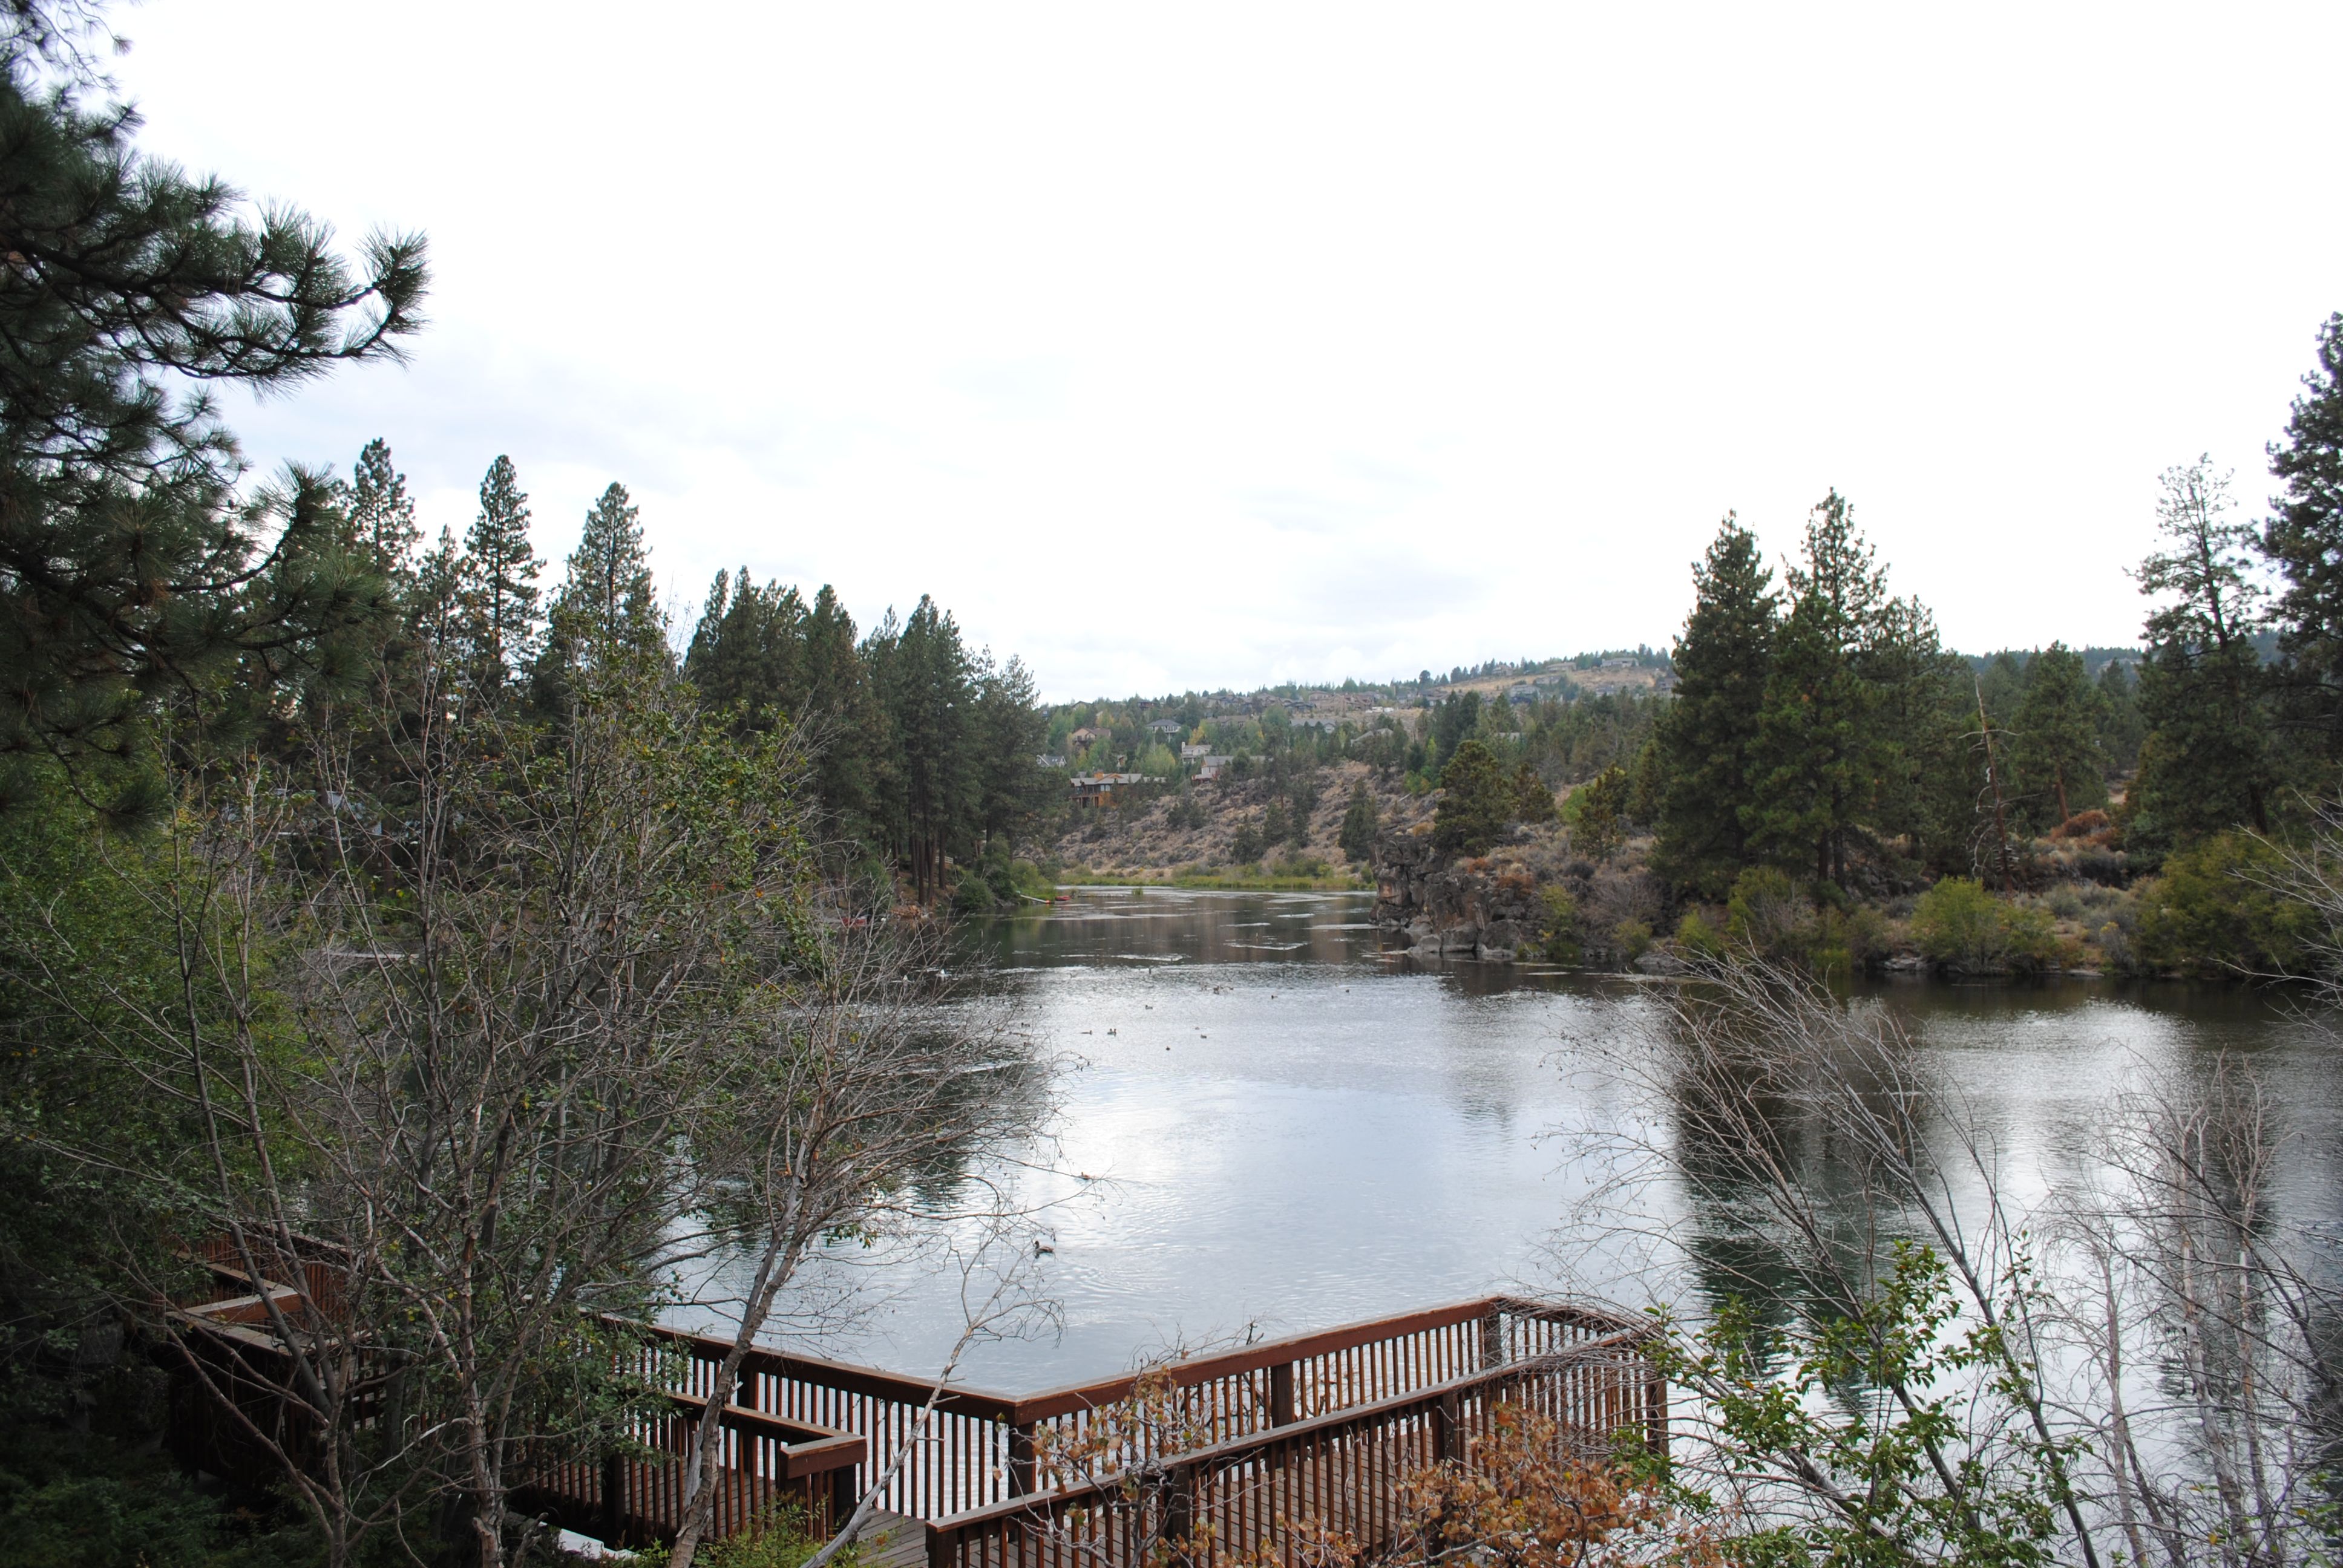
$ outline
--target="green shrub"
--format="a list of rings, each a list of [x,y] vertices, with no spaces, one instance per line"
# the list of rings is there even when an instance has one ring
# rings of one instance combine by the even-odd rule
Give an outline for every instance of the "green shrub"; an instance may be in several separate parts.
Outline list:
[[[1550,962],[1574,965],[1583,960],[1578,937],[1578,911],[1576,901],[1565,888],[1549,884],[1542,892],[1541,950]]]
[[[1916,904],[1911,921],[1912,935],[1925,955],[1936,964],[1967,970],[2044,968],[2058,956],[2059,946],[2048,910],[2005,902],[1972,879],[1945,878],[1922,895]]]
[[[2058,958],[2060,946],[2052,915],[2047,910],[2033,906],[2004,905],[2001,936],[2003,960],[2016,968],[2033,969],[2047,967]]]
[[[1685,958],[1699,961],[1715,961],[1723,957],[1725,950],[1725,936],[1707,921],[1698,909],[1687,910],[1680,921],[1674,938]]]
[[[2217,834],[2167,858],[2162,874],[2139,890],[2135,960],[2147,969],[2197,974],[2302,974],[2312,969],[2315,957],[2308,945],[2317,930],[2309,909],[2274,892],[2261,880],[2280,866],[2278,853],[2264,841],[2241,832]]]
[[[1613,942],[1625,962],[1632,964],[1649,950],[1654,940],[1654,933],[1649,924],[1639,919],[1623,919],[1613,930]]]
[[[1911,922],[1912,934],[1924,954],[1935,963],[1965,967],[1986,967],[1999,955],[2002,905],[1976,879],[1945,878],[1923,894],[1916,902]]]
[[[1820,910],[1811,940],[1808,961],[1812,968],[1826,973],[1850,974],[1871,968],[1889,952],[1888,928],[1885,915],[1867,905],[1844,909],[1832,905]]]
[[[1734,948],[1775,961],[1803,962],[1808,955],[1812,936],[1809,905],[1785,873],[1773,867],[1755,867],[1743,871],[1736,879],[1727,900],[1727,935]]]

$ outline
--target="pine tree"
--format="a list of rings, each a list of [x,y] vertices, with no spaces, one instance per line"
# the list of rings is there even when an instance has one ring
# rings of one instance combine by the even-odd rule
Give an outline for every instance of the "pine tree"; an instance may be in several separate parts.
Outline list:
[[[407,490],[405,476],[395,469],[388,443],[377,437],[366,444],[355,464],[346,499],[349,547],[363,552],[377,572],[394,572],[409,561],[421,538],[414,502]]]
[[[2272,776],[2261,668],[2250,638],[2260,623],[2264,592],[2258,581],[2255,529],[2233,518],[2227,477],[2204,458],[2163,474],[2157,528],[2167,547],[2146,558],[2137,573],[2142,593],[2171,597],[2147,618],[2148,657],[2141,669],[2139,699],[2148,729],[2130,802],[2137,808],[2128,833],[2145,848],[2180,847],[2198,837],[2242,823],[2267,832]]]
[[[381,582],[328,538],[337,508],[314,505],[301,477],[248,505],[237,489],[246,467],[214,397],[224,383],[260,393],[287,390],[344,362],[391,358],[420,323],[425,247],[420,237],[376,236],[350,261],[333,252],[327,228],[291,206],[250,211],[234,188],[144,156],[134,146],[135,115],[54,83],[40,54],[46,6],[17,4],[0,18],[0,176],[11,261],[0,291],[0,628],[1,796],[25,798],[32,785],[23,769],[61,760],[108,793],[142,777],[143,719],[156,693],[213,689],[218,681],[264,681],[306,663],[337,626],[377,613]]]
[[[1627,808],[1632,786],[1625,770],[1614,764],[1574,792],[1572,799],[1572,847],[1583,854],[1599,859],[1608,859],[1624,842],[1628,829]]]
[[[954,619],[924,595],[893,641],[888,699],[896,769],[900,781],[903,837],[917,899],[930,903],[941,890],[945,859],[969,836],[980,803],[980,781],[970,763],[972,699],[970,665]]]
[[[1355,783],[1347,805],[1338,837],[1338,845],[1351,863],[1363,865],[1371,861],[1378,827],[1378,814],[1376,805],[1364,779]]]
[[[884,759],[891,751],[888,718],[877,700],[873,676],[857,642],[855,623],[830,585],[824,585],[803,618],[803,707],[820,728],[813,762],[816,793],[838,830],[874,846],[881,843],[885,797]]]
[[[2038,822],[2045,804],[2055,805],[2055,825],[2105,803],[2105,758],[2099,745],[2097,704],[2081,657],[2056,641],[2026,661],[2023,696],[2016,709],[2011,763],[2017,787]]]
[[[1525,759],[1517,765],[1513,779],[1513,813],[1516,819],[1524,823],[1540,824],[1554,821],[1555,815],[1554,797],[1534,764]]]
[[[775,581],[759,586],[744,565],[736,576],[719,571],[689,646],[684,670],[708,705],[734,712],[736,728],[749,731],[763,730],[778,719],[784,721],[807,719],[806,615],[796,589]]]
[[[1873,548],[1855,531],[1847,502],[1834,490],[1809,515],[1802,562],[1785,572],[1792,606],[1777,631],[1754,756],[1752,800],[1742,816],[1752,849],[1786,866],[1810,866],[1816,881],[1845,883],[1849,842],[1879,783],[1881,759],[1875,719],[1881,696],[1864,674],[1863,655],[1876,645],[1890,602]]]
[[[1750,859],[1744,814],[1755,799],[1751,767],[1776,628],[1776,598],[1755,538],[1728,512],[1704,560],[1694,568],[1695,603],[1673,654],[1678,686],[1657,729],[1660,779],[1655,857],[1665,874],[1704,897],[1720,897]]]
[[[1477,738],[1462,740],[1441,771],[1442,799],[1435,809],[1433,837],[1436,849],[1473,855],[1482,854],[1496,842],[1513,816],[1514,798],[1512,783],[1493,752]]]
[[[1012,656],[1005,665],[995,667],[988,651],[976,661],[974,749],[980,798],[977,814],[980,829],[989,839],[1011,840],[1028,826],[1048,800],[1051,782],[1036,760],[1047,739],[1048,719],[1039,706],[1035,683],[1021,660]]]
[[[480,689],[492,693],[534,657],[538,632],[539,563],[528,538],[530,513],[509,457],[499,455],[491,464],[479,487],[479,513],[467,535],[458,573],[459,597],[465,617],[472,678]]]
[[[667,646],[639,515],[623,486],[612,482],[587,516],[578,546],[568,558],[565,578],[549,614],[551,659],[556,665],[655,661],[664,657]]]
[[[1968,870],[1977,807],[1971,777],[1974,684],[1966,661],[1944,650],[1932,615],[1916,598],[1888,599],[1856,664],[1874,696],[1871,797],[1866,806],[1869,834],[1884,847],[1897,840],[1912,859],[1938,873]]]
[[[2306,394],[2293,400],[2284,444],[2268,448],[2273,474],[2286,483],[2285,494],[2274,499],[2261,547],[2288,581],[2275,608],[2288,709],[2316,729],[2329,758],[2343,753],[2343,312],[2321,325],[2317,344],[2318,368],[2304,377]]]
[[[2102,668],[2095,688],[2095,710],[2097,721],[2097,739],[2111,770],[2120,775],[2135,770],[2146,729],[2138,707],[2137,683],[2124,659],[2113,659]]]

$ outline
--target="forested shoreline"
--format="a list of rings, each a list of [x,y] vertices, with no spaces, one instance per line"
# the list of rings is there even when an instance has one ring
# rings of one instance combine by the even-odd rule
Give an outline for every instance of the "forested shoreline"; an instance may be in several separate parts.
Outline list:
[[[15,0],[0,18],[0,1558],[76,1568],[514,1564],[555,1550],[546,1474],[655,1456],[678,1476],[669,1568],[800,1568],[817,1546],[800,1513],[713,1539],[744,1358],[778,1321],[819,1327],[860,1309],[851,1289],[799,1290],[824,1251],[930,1246],[1022,1291],[1049,1246],[982,1161],[1039,1148],[1052,1123],[1056,1045],[971,1005],[953,920],[1002,915],[1105,876],[1354,886],[1406,864],[1501,886],[1521,913],[1477,955],[1620,969],[1656,955],[1719,989],[1672,1020],[1692,1127],[1800,1225],[1811,1192],[1768,1161],[1776,1084],[1847,1085],[1909,1059],[1898,1027],[1844,1009],[1821,983],[1915,947],[1947,967],[2291,977],[2334,971],[2343,631],[2343,314],[2331,318],[2270,464],[2284,493],[2256,524],[2205,461],[2165,476],[2143,649],[1953,655],[1829,492],[1778,575],[1731,515],[1694,572],[1693,610],[1674,644],[1334,687],[1050,704],[1018,656],[974,647],[935,596],[859,627],[839,590],[720,571],[689,628],[661,608],[642,508],[611,481],[558,563],[538,554],[528,477],[507,454],[488,464],[469,526],[428,540],[387,437],[354,460],[255,475],[221,409],[224,394],[286,395],[410,353],[432,280],[423,236],[386,231],[341,246],[324,224],[146,155],[102,66],[112,40],[96,6]],[[1906,1404],[1825,1432],[1807,1406],[1735,1406],[1773,1349],[1734,1308],[1702,1339],[1661,1318],[1634,1352],[1709,1400],[1719,1431],[1812,1490],[1818,1525],[1762,1529],[1677,1485],[1641,1436],[1418,1515],[1410,1563],[1583,1561],[1623,1506],[1686,1549],[1674,1563],[2051,1562],[2059,1531],[2087,1540],[2068,1464],[2088,1442],[2129,1443],[2119,1418],[2052,1434],[2034,1368],[1999,1327],[1931,1362],[1946,1322],[2035,1303],[2015,1221],[1957,1287],[1926,1244],[1854,1264],[1821,1242],[1799,1266],[1825,1283],[1795,1389],[1894,1388]],[[2318,1295],[2205,1148],[2271,1157],[2245,1095],[2180,1113],[2138,1105],[2138,1173],[2184,1170],[2194,1207],[2122,1221],[2215,1260],[2144,1310],[2220,1365],[2190,1386],[2212,1464],[2331,1405]],[[2116,1491],[2170,1509],[2162,1561],[2282,1568],[2305,1555],[2198,1552],[2253,1509],[2116,1449]],[[1985,1368],[1995,1406],[1969,1469],[1944,1458],[1936,1370]],[[1908,1154],[1918,1095],[1817,1102],[1829,1134]],[[711,1301],[725,1321],[689,1391],[654,1319]],[[2281,1467],[2288,1507],[2333,1477],[2308,1442]],[[1878,1200],[1920,1212],[1929,1181],[1894,1169]],[[2264,1292],[2208,1331],[2208,1290]],[[1823,1473],[1886,1476],[1875,1511]],[[1125,1496],[1154,1500],[1179,1429]],[[1010,1317],[999,1296],[969,1309],[970,1337]],[[1358,1545],[1329,1534],[1316,1561],[1354,1568]],[[1033,1475],[1030,1424],[1000,1454]]]

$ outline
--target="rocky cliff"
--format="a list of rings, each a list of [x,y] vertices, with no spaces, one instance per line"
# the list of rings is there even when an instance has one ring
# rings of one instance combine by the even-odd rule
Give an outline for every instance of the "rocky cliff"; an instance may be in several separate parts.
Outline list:
[[[1470,957],[1498,961],[1551,956],[1567,963],[1595,969],[1650,968],[1644,960],[1666,912],[1664,888],[1643,865],[1647,840],[1633,840],[1624,850],[1597,861],[1574,853],[1563,829],[1515,827],[1512,839],[1479,858],[1443,854],[1433,849],[1428,824],[1386,832],[1377,843],[1374,859],[1378,894],[1373,919],[1387,930],[1404,934],[1419,956]]]
[[[1463,859],[1434,850],[1427,822],[1417,829],[1387,832],[1376,847],[1375,860],[1378,897],[1373,917],[1380,926],[1406,933],[1415,949],[1427,955],[1466,955],[1503,961],[1538,941],[1540,931],[1536,869],[1522,858],[1507,855]]]

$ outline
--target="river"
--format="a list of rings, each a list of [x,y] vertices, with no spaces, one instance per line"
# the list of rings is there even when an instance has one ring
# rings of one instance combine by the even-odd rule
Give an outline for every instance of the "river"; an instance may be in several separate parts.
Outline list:
[[[1564,1049],[1567,1040],[1633,1041],[1659,1027],[1667,982],[1468,962],[1433,969],[1385,950],[1369,920],[1372,896],[1149,890],[1086,890],[1051,912],[982,923],[962,938],[984,1006],[999,1010],[1015,1038],[1055,1060],[1049,1140],[1014,1151],[992,1172],[1041,1227],[1031,1269],[1060,1319],[1051,1330],[974,1345],[960,1377],[1017,1391],[1111,1373],[1167,1348],[1290,1332],[1509,1288],[1592,1295],[1638,1305],[1652,1291],[1634,1227],[1586,1223],[1594,1180],[1577,1134],[1646,1110]],[[2245,990],[2072,980],[1996,986],[1912,982],[1872,988],[1913,1017],[1917,1036],[1994,1137],[2011,1191],[2024,1201],[2072,1175],[2115,1089],[2147,1072],[2238,1050],[2275,1089],[2297,1135],[2279,1201],[2329,1220],[2343,1214],[2343,1089],[2329,1040],[2287,1000]],[[960,1334],[970,1279],[940,1253],[911,1260],[884,1249],[850,1251],[835,1286],[863,1306],[854,1322],[798,1341],[805,1348],[926,1375]]]

